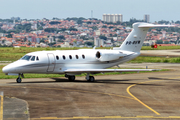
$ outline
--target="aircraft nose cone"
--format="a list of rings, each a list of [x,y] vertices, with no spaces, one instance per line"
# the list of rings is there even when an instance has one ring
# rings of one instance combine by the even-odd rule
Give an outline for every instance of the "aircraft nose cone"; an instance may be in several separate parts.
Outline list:
[[[13,72],[14,68],[11,67],[13,66],[8,65],[2,68],[2,70],[3,73],[9,73]]]
[[[4,66],[2,70],[3,72],[4,73],[8,73],[9,70],[8,69],[6,65],[5,68]]]

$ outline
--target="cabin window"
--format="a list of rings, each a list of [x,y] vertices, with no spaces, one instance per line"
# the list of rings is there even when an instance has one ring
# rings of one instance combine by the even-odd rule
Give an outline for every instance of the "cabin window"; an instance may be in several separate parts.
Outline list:
[[[31,61],[35,61],[35,57],[34,55],[31,59]]]
[[[56,59],[59,60],[59,56],[56,56]]]
[[[76,57],[77,60],[79,58],[77,54]]]
[[[37,55],[36,60],[39,61],[39,57]]]
[[[85,55],[82,55],[82,58],[85,59]]]
[[[73,56],[69,55],[69,58],[72,59],[72,57]]]
[[[64,56],[62,56],[65,61],[66,57],[63,55]]]

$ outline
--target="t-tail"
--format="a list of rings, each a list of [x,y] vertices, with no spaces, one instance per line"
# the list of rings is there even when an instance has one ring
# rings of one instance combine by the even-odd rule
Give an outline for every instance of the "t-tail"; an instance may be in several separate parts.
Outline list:
[[[147,33],[149,29],[149,28],[156,27],[175,27],[171,25],[156,25],[148,23],[142,23],[138,22],[140,23],[135,23],[133,24],[133,28],[131,32],[122,44],[119,49],[122,50],[130,51],[135,52],[140,52],[141,49]]]

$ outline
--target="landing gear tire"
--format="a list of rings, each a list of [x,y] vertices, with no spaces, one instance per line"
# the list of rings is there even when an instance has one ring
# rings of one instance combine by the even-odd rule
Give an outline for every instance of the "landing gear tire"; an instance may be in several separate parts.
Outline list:
[[[89,76],[89,80],[87,81],[91,82],[94,82],[95,80],[94,76]]]
[[[71,81],[75,81],[75,76],[68,76],[68,80]]]
[[[20,77],[19,76],[16,80],[17,83],[21,83],[22,81]]]

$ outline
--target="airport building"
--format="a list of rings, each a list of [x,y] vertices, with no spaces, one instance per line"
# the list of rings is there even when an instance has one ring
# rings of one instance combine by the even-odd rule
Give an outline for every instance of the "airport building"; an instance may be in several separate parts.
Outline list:
[[[149,23],[150,21],[150,15],[146,15],[148,14],[144,15],[144,21]]]
[[[104,46],[104,40],[103,39],[95,38],[94,40],[94,44],[96,47],[100,47]]]
[[[106,22],[118,22],[116,21],[122,22],[123,20],[123,15],[121,14],[103,14],[103,21]]]

